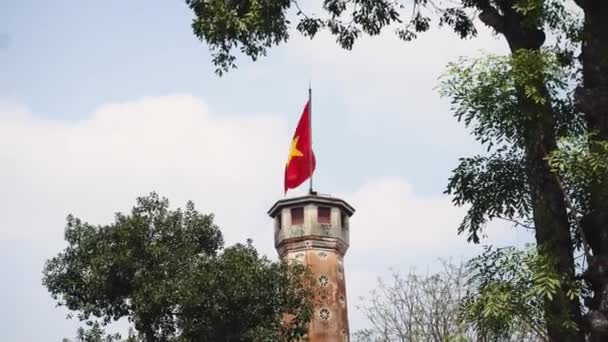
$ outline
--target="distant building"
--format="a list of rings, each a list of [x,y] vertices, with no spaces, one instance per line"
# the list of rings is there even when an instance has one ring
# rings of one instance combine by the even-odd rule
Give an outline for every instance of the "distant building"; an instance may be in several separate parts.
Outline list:
[[[286,260],[291,260],[295,259],[309,266],[315,278],[320,291],[319,297],[316,302],[314,316],[310,323],[308,335],[305,340],[313,342],[330,341],[349,341],[349,330],[344,268],[344,256],[349,246],[349,219],[354,213],[354,208],[341,199],[313,194],[305,196],[280,200],[274,204],[268,213],[275,221],[274,230],[275,247],[281,259]]]

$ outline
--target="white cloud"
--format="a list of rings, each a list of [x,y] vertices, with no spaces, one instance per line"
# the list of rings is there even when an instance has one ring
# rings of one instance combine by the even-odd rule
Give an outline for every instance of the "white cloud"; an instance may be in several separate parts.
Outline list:
[[[333,36],[324,30],[312,40],[294,33],[286,51],[287,60],[295,61],[312,75],[313,83],[331,84],[334,92],[341,95],[335,101],[344,102],[351,119],[349,123],[365,136],[381,136],[388,130],[408,130],[408,135],[403,139],[422,140],[432,140],[436,144],[442,144],[432,137],[450,134],[450,143],[472,141],[460,124],[452,117],[448,100],[439,98],[438,92],[434,89],[438,84],[438,78],[445,72],[447,64],[455,61],[462,56],[477,56],[482,52],[507,53],[508,47],[504,39],[496,36],[478,20],[479,36],[473,39],[462,40],[449,28],[438,28],[434,27],[414,41],[406,42],[401,40],[389,29],[379,36],[372,37],[364,36],[357,40],[352,50],[347,51],[338,47]]]
[[[282,169],[291,129],[281,117],[274,115],[221,115],[211,112],[202,100],[186,95],[143,98],[136,101],[104,105],[79,122],[45,120],[36,117],[22,106],[4,106],[0,112],[0,195],[0,240],[34,241],[49,250],[60,250],[65,216],[72,213],[94,224],[109,223],[115,212],[128,210],[134,203],[135,197],[154,190],[168,197],[174,206],[182,206],[191,198],[202,212],[213,212],[229,243],[252,237],[261,251],[274,257],[272,223],[266,215],[267,209],[282,196]],[[372,180],[341,196],[356,208],[351,227],[351,247],[346,257],[350,312],[353,330],[365,323],[363,317],[354,309],[358,296],[364,296],[375,283],[375,278],[392,266],[403,269],[416,265],[423,267],[433,263],[438,258],[475,250],[454,232],[465,210],[452,206],[447,196],[418,196],[411,185],[402,177]],[[498,229],[493,241],[508,240],[511,231]],[[40,269],[22,271],[39,273]]]
[[[2,197],[4,211],[0,239],[18,238],[60,240],[64,216],[71,212],[95,223],[111,220],[115,211],[128,209],[133,203],[135,196],[154,190],[169,197],[176,206],[191,198],[203,212],[214,212],[229,237],[239,239],[250,236],[261,242],[269,238],[271,226],[264,213],[273,201],[281,197],[282,169],[290,131],[283,119],[275,115],[220,115],[211,113],[202,100],[186,95],[142,98],[131,102],[104,105],[87,118],[78,122],[44,120],[34,116],[23,107],[13,106],[0,109],[0,145],[7,147],[0,150],[0,185],[6,195]],[[353,244],[368,249],[393,247],[430,248],[440,243],[444,248],[462,242],[463,238],[454,236],[454,228],[463,216],[463,209],[454,208],[446,196],[418,197],[405,179],[372,180],[345,197],[359,209],[354,218]],[[452,239],[435,239],[438,234]]]
[[[439,259],[451,259],[455,262],[464,261],[481,252],[481,246],[466,242],[466,235],[457,235],[457,228],[465,214],[466,208],[454,207],[447,195],[420,196],[415,193],[415,188],[402,178],[384,178],[370,181],[352,193],[342,196],[357,210],[351,220],[350,247],[345,259],[346,275],[351,326],[358,330],[368,324],[362,312],[354,308],[361,303],[359,297],[368,297],[370,290],[377,285],[377,278],[381,277],[390,282],[390,268],[404,272],[414,268],[419,272],[437,272],[440,265]],[[482,240],[482,244],[507,245],[520,245],[533,240],[531,233],[513,229],[511,224],[500,222],[492,222],[484,232],[487,237]]]
[[[464,249],[471,246],[466,240],[466,235],[460,236],[456,235],[456,229],[464,216],[467,209],[456,207],[452,204],[449,197],[445,195],[420,196],[415,193],[411,184],[400,178],[388,178],[371,181],[360,188],[348,197],[354,206],[359,209],[352,219],[353,231],[351,235],[351,243],[360,251],[377,251],[380,245],[383,252],[414,256],[423,251],[431,255],[436,251],[452,251]],[[487,230],[487,242],[499,242],[509,238],[513,234],[508,224],[493,223]],[[434,253],[439,256],[446,253]]]
[[[4,108],[0,117],[0,154],[0,187],[3,193],[1,206],[3,210],[0,239],[29,239],[58,241],[62,237],[63,219],[70,212],[94,223],[110,221],[114,212],[129,209],[137,195],[144,195],[153,190],[169,197],[173,204],[183,206],[187,199],[193,199],[200,210],[215,213],[228,238],[235,239],[245,236],[266,236],[270,232],[259,225],[265,217],[265,209],[273,203],[265,203],[281,193],[281,169],[288,140],[286,124],[282,118],[273,115],[227,116],[211,115],[203,102],[190,96],[166,96],[103,106],[86,119],[76,122],[42,120],[30,114],[23,108]]]

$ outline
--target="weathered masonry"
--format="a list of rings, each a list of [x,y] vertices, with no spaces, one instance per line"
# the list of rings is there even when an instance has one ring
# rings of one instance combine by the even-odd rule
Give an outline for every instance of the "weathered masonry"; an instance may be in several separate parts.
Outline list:
[[[309,266],[316,280],[320,294],[315,307],[315,314],[310,324],[307,340],[312,342],[329,341],[349,341],[349,333],[344,268],[344,256],[349,246],[349,219],[356,210],[343,200],[334,197],[314,195],[305,196],[280,200],[274,204],[268,213],[275,221],[274,228],[275,247],[281,259],[286,260],[297,260]]]

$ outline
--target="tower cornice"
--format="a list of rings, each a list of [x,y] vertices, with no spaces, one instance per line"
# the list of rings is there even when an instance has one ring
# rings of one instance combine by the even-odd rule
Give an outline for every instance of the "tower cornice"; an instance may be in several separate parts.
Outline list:
[[[292,206],[315,203],[314,204],[337,206],[350,216],[354,215],[355,209],[345,201],[341,199],[323,195],[306,195],[297,197],[283,199],[276,202],[268,211],[268,215],[273,218],[274,218],[283,207]]]
[[[305,236],[292,238],[282,240],[279,244],[275,246],[280,257],[282,258],[289,253],[304,251],[310,249],[334,251],[338,253],[340,256],[344,256],[348,249],[349,245],[340,239],[321,236],[309,235]]]

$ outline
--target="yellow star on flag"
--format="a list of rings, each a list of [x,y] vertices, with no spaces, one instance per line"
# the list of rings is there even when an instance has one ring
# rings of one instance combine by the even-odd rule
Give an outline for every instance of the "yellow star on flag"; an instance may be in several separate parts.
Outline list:
[[[290,149],[287,162],[286,164],[289,165],[290,162],[293,157],[299,157],[303,156],[303,153],[299,150],[297,149],[297,145],[299,138],[299,136],[296,136],[292,141],[290,148]]]

